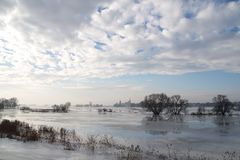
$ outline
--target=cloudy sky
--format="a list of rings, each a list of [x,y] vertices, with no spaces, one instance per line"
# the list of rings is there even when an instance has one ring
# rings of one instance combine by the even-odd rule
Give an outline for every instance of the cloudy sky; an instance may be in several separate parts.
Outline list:
[[[74,103],[89,103],[87,102],[110,104],[120,100],[126,100],[130,98],[134,101],[141,101],[146,94],[164,92],[170,95],[179,93],[192,102],[211,101],[212,97],[219,93],[228,95],[231,100],[240,100],[240,1],[232,0],[95,0],[0,0],[0,97],[18,97],[21,103],[35,103],[39,104],[54,103],[60,103],[68,100]]]

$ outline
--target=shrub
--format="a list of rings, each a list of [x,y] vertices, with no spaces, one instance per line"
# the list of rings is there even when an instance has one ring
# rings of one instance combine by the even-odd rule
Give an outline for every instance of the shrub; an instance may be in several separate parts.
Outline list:
[[[72,103],[68,102],[64,104],[56,105],[56,104],[52,106],[53,110],[53,112],[65,112],[65,113],[69,111],[69,106],[70,108],[71,104]]]
[[[16,121],[11,121],[4,119],[0,124],[0,133],[2,138],[4,135],[9,138],[18,137],[21,139],[28,141],[37,141],[39,138],[38,131],[29,126],[29,124],[15,120]]]

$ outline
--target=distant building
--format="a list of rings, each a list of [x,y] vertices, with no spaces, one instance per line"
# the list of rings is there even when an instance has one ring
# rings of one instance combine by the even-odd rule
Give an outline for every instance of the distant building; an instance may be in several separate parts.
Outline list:
[[[76,107],[103,107],[103,104],[92,104],[92,102],[89,102],[89,104],[77,104]]]
[[[141,106],[137,103],[136,105],[136,103],[132,103],[130,98],[127,102],[122,102],[120,99],[119,103],[116,103],[112,106],[117,107],[136,107]]]

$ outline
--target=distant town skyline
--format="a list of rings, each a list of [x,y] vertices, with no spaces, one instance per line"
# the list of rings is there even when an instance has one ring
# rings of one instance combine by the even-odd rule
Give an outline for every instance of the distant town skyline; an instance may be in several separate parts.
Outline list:
[[[165,93],[169,95],[180,94],[191,102],[211,102],[213,97],[219,94],[225,94],[233,101],[240,101],[240,0],[203,0],[199,1],[191,0],[109,0],[73,0],[69,1],[59,0],[38,0],[34,1],[22,0],[0,0],[0,97],[17,97],[22,104],[44,104],[63,103],[69,100],[73,104],[80,104],[90,102],[109,105],[119,101],[127,101],[130,97],[133,102],[139,102],[147,95],[153,93]]]

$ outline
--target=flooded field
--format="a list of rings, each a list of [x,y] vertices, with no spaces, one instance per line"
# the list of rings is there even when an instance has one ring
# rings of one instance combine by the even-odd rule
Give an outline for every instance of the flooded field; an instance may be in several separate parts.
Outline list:
[[[171,117],[153,118],[150,113],[146,112],[139,108],[113,108],[113,113],[99,113],[97,108],[79,107],[72,107],[69,113],[43,113],[35,112],[25,113],[17,109],[13,110],[5,110],[0,112],[0,118],[3,119],[18,120],[27,122],[34,126],[45,125],[52,126],[58,128],[63,127],[67,129],[75,129],[77,134],[85,137],[89,135],[95,135],[100,136],[107,135],[112,136],[114,140],[118,143],[126,145],[140,145],[142,149],[147,151],[158,150],[163,153],[166,152],[170,144],[172,144],[172,148],[178,152],[187,152],[191,151],[192,154],[203,154],[216,157],[222,154],[226,151],[233,151],[240,152],[240,116],[225,117],[217,116],[194,116],[188,115]],[[44,156],[52,159],[59,157],[58,159],[79,159],[76,157],[86,157],[82,159],[96,159],[95,155],[99,159],[107,159],[105,155],[100,154],[94,155],[85,153],[70,151],[63,151],[59,146],[46,144],[35,142],[28,143],[18,142],[14,140],[0,139],[0,159],[32,159],[26,156],[30,149],[34,156],[34,159],[43,159]],[[54,155],[52,152],[54,149]]]

